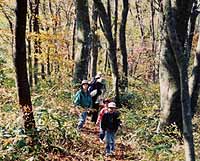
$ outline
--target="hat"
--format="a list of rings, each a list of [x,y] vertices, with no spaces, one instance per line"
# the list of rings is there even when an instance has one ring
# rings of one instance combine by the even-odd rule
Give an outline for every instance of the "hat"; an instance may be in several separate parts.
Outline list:
[[[97,82],[101,83],[102,84],[103,84],[103,80],[104,79],[101,78],[97,79]]]
[[[116,106],[115,102],[110,102],[109,104],[108,102],[108,107],[111,108],[116,108]]]
[[[86,84],[88,84],[88,80],[82,80],[81,85]]]
[[[97,79],[101,77],[102,73],[101,72],[97,72],[96,76],[94,77]]]

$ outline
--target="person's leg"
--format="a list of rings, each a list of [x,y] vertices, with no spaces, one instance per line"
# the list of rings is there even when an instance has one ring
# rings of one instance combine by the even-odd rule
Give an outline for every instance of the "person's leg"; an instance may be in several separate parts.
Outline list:
[[[96,110],[92,112],[92,116],[91,121],[95,123],[96,123],[98,116],[99,108],[99,104],[98,103],[94,103],[93,105],[93,109]]]
[[[87,116],[87,112],[82,112],[79,117],[79,121],[78,124],[77,129],[81,129],[85,123]]]
[[[110,141],[111,143],[111,136],[109,131],[105,131],[106,143],[106,154],[110,154],[111,152]]]
[[[100,131],[99,138],[103,141],[105,134],[104,130],[101,128],[101,121],[100,123]]]
[[[111,132],[110,136],[111,134],[111,152],[114,152],[115,148],[115,133],[113,132]]]

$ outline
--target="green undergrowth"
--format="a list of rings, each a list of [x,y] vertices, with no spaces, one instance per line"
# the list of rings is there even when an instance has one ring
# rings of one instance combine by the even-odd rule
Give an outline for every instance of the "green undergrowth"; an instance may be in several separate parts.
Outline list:
[[[0,104],[0,161],[21,160],[72,160],[104,160],[104,146],[98,144],[98,133],[95,126],[90,123],[87,124],[85,132],[81,133],[77,132],[76,127],[78,116],[77,114],[72,112],[73,106],[71,103],[73,95],[73,90],[70,82],[66,80],[61,82],[50,80],[47,82],[41,82],[38,86],[31,89],[32,101],[37,129],[37,137],[36,135],[37,144],[33,146],[28,145],[30,138],[25,133],[22,125],[23,121],[21,113],[18,106],[16,89],[12,86],[6,86],[1,87]],[[119,109],[121,113],[122,126],[117,133],[117,146],[119,155],[112,159],[115,160],[123,160],[164,161],[184,160],[184,152],[182,139],[178,131],[174,125],[163,129],[160,133],[156,133],[156,129],[159,121],[159,87],[155,84],[147,84],[141,81],[130,80],[129,91],[121,95],[122,108]],[[199,135],[199,118],[195,115],[194,122],[194,140],[197,160],[200,160],[199,155],[200,148],[199,145],[200,140]]]

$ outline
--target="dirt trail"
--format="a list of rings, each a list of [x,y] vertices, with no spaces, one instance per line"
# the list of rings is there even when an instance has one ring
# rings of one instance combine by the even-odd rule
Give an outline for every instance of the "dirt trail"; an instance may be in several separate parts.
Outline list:
[[[111,156],[107,157],[105,155],[105,148],[106,144],[104,143],[100,143],[99,138],[99,127],[93,123],[91,121],[91,117],[87,117],[86,123],[85,124],[81,131],[77,132],[80,134],[80,140],[74,141],[76,142],[72,141],[70,144],[69,142],[64,145],[65,149],[65,153],[60,155],[56,154],[57,155],[53,154],[51,158],[53,157],[55,161],[140,161],[141,159],[138,154],[134,154],[134,146],[130,145],[126,145],[126,140],[123,140],[122,133],[117,133],[116,139],[115,150],[115,154]],[[79,112],[72,110],[69,112],[73,115],[74,115],[78,116]]]
[[[86,154],[89,154],[95,158],[99,158],[99,160],[115,161],[116,160],[121,161],[136,160],[140,160],[136,157],[138,156],[131,157],[128,157],[128,153],[132,152],[133,154],[134,152],[134,150],[129,146],[124,145],[122,141],[120,140],[120,136],[117,135],[116,137],[115,154],[111,156],[107,157],[105,155],[105,149],[106,143],[100,143],[99,138],[99,127],[90,121],[90,117],[88,117],[86,123],[84,127],[81,131],[80,134],[84,140],[83,143],[84,141],[87,145],[89,142],[89,145],[88,145],[91,149],[86,152]],[[96,159],[89,158],[91,159],[88,160],[94,160],[96,161]]]

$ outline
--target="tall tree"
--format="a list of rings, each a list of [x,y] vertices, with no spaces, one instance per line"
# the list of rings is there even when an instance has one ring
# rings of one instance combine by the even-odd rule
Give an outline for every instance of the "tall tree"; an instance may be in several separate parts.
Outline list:
[[[86,0],[76,0],[76,12],[77,16],[76,20],[77,20],[76,24],[77,30],[77,51],[75,55],[75,68],[73,78],[74,83],[78,83],[79,82],[83,79],[87,78],[88,72],[88,67],[89,53],[89,49],[91,40],[90,27],[89,15],[88,8],[88,1]]]
[[[199,87],[200,81],[200,38],[199,36],[198,40],[196,52],[194,59],[193,70],[192,69],[192,74],[189,81],[189,89],[191,100],[191,104],[192,116],[194,116],[196,109],[200,86]],[[198,10],[197,0],[195,0],[195,2],[193,4],[192,12],[191,14],[190,21],[188,29],[188,44],[186,49],[186,53],[190,58],[191,47],[192,49],[192,43],[195,27],[197,17],[200,12]]]
[[[170,123],[175,122],[181,131],[183,135],[185,151],[185,157],[187,161],[195,160],[194,147],[193,143],[191,107],[189,92],[188,81],[188,70],[189,58],[187,54],[188,36],[188,23],[192,6],[193,0],[167,0],[163,2],[165,23],[164,32],[165,36],[163,45],[161,53],[160,74],[160,82],[161,102],[161,106],[162,110],[161,115],[161,124]]]
[[[16,19],[15,38],[15,45],[14,62],[16,73],[16,81],[18,93],[19,103],[21,109],[23,113],[24,125],[26,133],[30,134],[34,134],[35,130],[35,123],[33,114],[32,110],[32,106],[30,93],[30,89],[28,81],[27,71],[26,60],[26,45],[25,40],[26,22],[27,4],[27,0],[17,0],[16,7]]]
[[[98,12],[96,7],[94,3],[93,2],[92,11],[92,43],[91,58],[91,75],[93,78],[96,74],[97,68],[98,52],[99,42],[100,44],[99,39],[97,33],[96,34],[97,28]]]
[[[40,47],[39,32],[39,0],[35,0],[34,4],[33,15],[34,15],[33,18],[34,16],[33,25],[33,30],[37,36],[37,37],[34,42],[34,47],[35,51],[34,58],[34,77],[35,85],[37,85],[38,81],[38,55],[41,51],[40,52]]]
[[[154,19],[155,17],[155,13],[154,0],[150,0],[150,11],[151,15],[150,26],[151,35],[152,47],[152,56],[153,62],[150,66],[152,70],[151,73],[152,71],[152,78],[153,82],[156,82],[156,71],[157,73],[156,66],[156,56],[157,58],[156,51],[156,44],[155,29]]]
[[[109,15],[110,11],[109,10],[106,12],[105,8],[101,0],[94,0],[94,2],[97,7],[99,15],[102,21],[103,27],[103,32],[108,42],[108,49],[109,53],[108,54],[111,66],[112,71],[113,83],[113,88],[115,99],[117,103],[118,105],[119,103],[119,92],[118,85],[119,77],[118,68],[116,52],[116,43],[114,41],[113,35],[112,31],[111,18]]]
[[[126,90],[124,89],[128,88],[128,63],[127,56],[126,39],[126,25],[128,13],[129,8],[129,4],[128,0],[123,0],[123,6],[122,17],[120,26],[119,39],[120,46],[122,57],[122,70],[123,74],[122,76],[123,86],[122,90]]]
[[[118,20],[118,0],[115,0],[115,9],[114,13],[115,11],[114,16],[114,32],[113,37],[116,48],[117,48],[117,37],[118,23],[117,24]]]
[[[189,89],[191,100],[192,114],[193,116],[196,111],[197,102],[199,94],[200,84],[200,37],[199,35],[197,46],[196,52],[195,54],[193,67],[192,76],[190,77],[189,84]]]
[[[32,59],[32,49],[31,51],[32,47],[31,49],[32,45],[31,45],[32,43],[30,36],[28,39],[28,69],[29,83],[31,88],[33,85],[33,74]],[[33,13],[33,5],[31,0],[29,0],[29,7],[30,13],[28,19],[29,20],[28,22],[29,26],[28,24],[29,28],[29,33],[32,33],[32,29]]]
[[[142,13],[140,3],[141,3],[140,0],[135,0],[135,4],[136,8],[137,18],[139,23],[141,35],[141,42],[143,45],[144,41],[144,33],[145,35],[144,31],[144,27]]]

